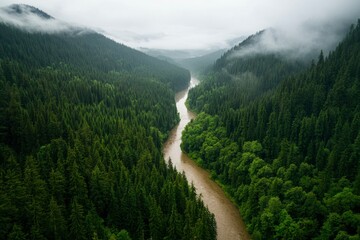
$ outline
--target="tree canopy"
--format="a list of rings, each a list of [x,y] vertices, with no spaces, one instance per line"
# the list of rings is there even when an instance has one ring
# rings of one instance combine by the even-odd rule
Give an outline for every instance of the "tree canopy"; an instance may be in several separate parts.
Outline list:
[[[162,145],[168,133],[179,120],[174,99],[174,90],[183,88],[189,83],[189,72],[149,57],[141,53],[116,43],[98,34],[93,33],[76,36],[60,34],[27,33],[0,23],[0,217],[0,239],[189,239],[193,238],[216,239],[216,228],[214,218],[197,195],[194,188],[188,185],[185,176],[166,164],[162,155]]]
[[[318,61],[306,67],[300,65],[294,68],[283,67],[295,64],[275,55],[259,55],[229,60],[225,55],[218,61],[199,86],[190,91],[188,103],[190,107],[200,113],[196,119],[186,127],[181,147],[203,166],[212,172],[212,176],[223,184],[228,192],[236,201],[247,226],[254,239],[358,239],[360,234],[360,200],[360,163],[359,159],[360,109],[360,20],[357,26],[353,26],[347,36],[326,58],[321,51]]]

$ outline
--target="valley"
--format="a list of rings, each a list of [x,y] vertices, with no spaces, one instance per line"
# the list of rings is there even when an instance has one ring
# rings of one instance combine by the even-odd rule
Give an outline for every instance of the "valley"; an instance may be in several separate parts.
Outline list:
[[[172,165],[180,172],[184,172],[189,184],[194,185],[197,194],[199,194],[204,203],[215,216],[217,227],[217,239],[222,240],[232,239],[237,240],[248,240],[250,237],[242,220],[238,209],[228,198],[220,187],[210,178],[210,174],[199,166],[184,153],[182,151],[180,146],[182,133],[185,127],[196,115],[187,109],[185,102],[187,98],[189,89],[193,88],[198,84],[198,80],[192,76],[188,89],[181,91],[176,94],[176,104],[180,117],[180,122],[172,131],[168,139],[164,145],[164,156],[167,161],[171,158]]]
[[[119,1],[104,4],[98,0],[89,5],[79,1],[45,1],[25,0],[38,6],[19,4],[0,5],[0,239],[18,240],[31,239],[181,240],[198,239],[204,240],[333,239],[359,240],[360,232],[360,40],[359,0],[328,2],[321,0],[317,6],[298,0],[298,4],[265,5],[258,0],[200,3],[155,0],[150,4]]]

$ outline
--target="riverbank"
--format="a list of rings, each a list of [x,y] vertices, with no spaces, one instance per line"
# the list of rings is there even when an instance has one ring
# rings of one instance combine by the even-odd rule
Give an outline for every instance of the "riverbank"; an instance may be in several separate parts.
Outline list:
[[[173,166],[180,172],[184,172],[189,182],[193,184],[196,189],[197,194],[201,195],[202,199],[209,209],[215,216],[217,225],[218,240],[239,239],[251,239],[248,233],[237,208],[227,196],[221,187],[211,179],[210,174],[205,170],[200,167],[185,154],[182,152],[180,147],[182,132],[187,124],[197,115],[190,111],[189,111],[185,105],[189,89],[190,89],[198,84],[198,80],[192,77],[189,88],[176,94],[176,103],[180,118],[179,124],[172,130],[168,139],[165,143],[163,151],[165,159],[167,160],[171,159]]]

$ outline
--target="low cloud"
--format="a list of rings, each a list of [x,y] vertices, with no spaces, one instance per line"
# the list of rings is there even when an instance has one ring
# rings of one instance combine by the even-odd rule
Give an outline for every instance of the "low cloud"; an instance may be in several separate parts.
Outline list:
[[[27,5],[23,5],[13,5],[6,7],[0,8],[0,22],[10,25],[31,33],[37,32],[54,34],[56,33],[69,32],[78,34],[82,34],[91,31],[88,29],[74,26],[62,21],[56,19],[50,16],[38,9]]]
[[[299,59],[308,58],[313,58],[320,54],[321,49],[326,54],[335,48],[337,44],[341,41],[349,30],[350,22],[344,21],[338,21],[329,23],[316,22],[308,22],[304,23],[299,26],[294,26],[290,29],[282,27],[266,29],[254,37],[254,42],[239,49],[234,52],[230,57],[245,57],[250,55],[263,54],[279,54],[291,58]]]
[[[286,57],[298,59],[307,59],[316,58],[322,49],[325,55],[332,51],[345,36],[349,30],[351,24],[356,24],[357,20],[360,16],[360,1],[356,0],[345,0],[341,1],[333,0],[315,2],[308,0],[303,0],[303,2],[294,2],[294,6],[288,6],[293,3],[292,1],[284,2],[284,13],[278,16],[269,13],[273,18],[253,43],[239,49],[232,54],[231,57],[242,57],[256,54],[269,53],[280,54]],[[268,10],[271,11],[271,5]]]
[[[315,46],[323,43],[331,45],[333,41],[341,39],[342,34],[337,34],[338,23],[355,23],[360,16],[360,0],[273,0],[269,1],[259,0],[155,0],[148,1],[142,0],[94,0],[90,1],[82,0],[53,0],[49,1],[29,0],[21,0],[27,4],[32,5],[50,14],[59,19],[95,29],[102,29],[102,33],[120,42],[135,48],[178,49],[216,49],[228,47],[227,40],[243,36],[248,36],[260,30],[273,28],[280,34],[301,52],[304,46]],[[47,23],[56,26],[48,27],[47,31],[66,28],[62,23],[60,27],[55,23]],[[1,0],[1,5],[11,4],[14,0]],[[269,42],[264,43],[264,48],[272,44],[270,35]],[[281,47],[285,42],[274,46]],[[335,30],[332,33],[332,26]]]

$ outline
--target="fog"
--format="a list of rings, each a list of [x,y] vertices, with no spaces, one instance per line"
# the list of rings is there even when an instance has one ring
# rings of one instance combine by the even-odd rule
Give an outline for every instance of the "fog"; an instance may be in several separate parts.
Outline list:
[[[319,47],[327,49],[344,36],[344,26],[354,23],[360,16],[360,0],[271,0],[133,0],[49,0],[45,1],[29,0],[22,0],[22,3],[31,5],[40,9],[49,14],[59,21],[48,21],[46,26],[40,26],[38,19],[26,19],[20,22],[16,22],[19,26],[28,27],[23,22],[32,22],[32,30],[58,31],[69,27],[64,24],[58,24],[62,21],[94,29],[117,41],[138,49],[143,48],[175,50],[192,50],[199,49],[214,50],[231,47],[228,40],[253,34],[263,29],[275,28],[276,36],[265,36],[261,47],[266,50],[277,49],[286,49],[290,47],[297,47],[300,53],[302,48],[308,50]],[[15,3],[11,0],[2,0],[0,5],[4,6]]]
[[[91,31],[88,28],[76,26],[77,25],[67,23],[67,22],[56,19],[50,16],[38,9],[33,8],[26,5],[18,5],[16,6],[12,5],[8,7],[4,7],[0,8],[0,22],[17,27],[28,32],[34,33],[38,32],[51,34],[64,32],[80,34]],[[36,11],[36,13],[33,12]]]
[[[312,59],[318,56],[321,50],[326,55],[337,46],[349,30],[353,21],[343,19],[342,21],[316,22],[305,22],[300,25],[289,28],[279,26],[276,28],[270,28],[266,29],[255,36],[256,41],[253,43],[236,50],[230,57],[242,57],[259,54],[268,54],[270,53],[279,54],[292,59]]]

